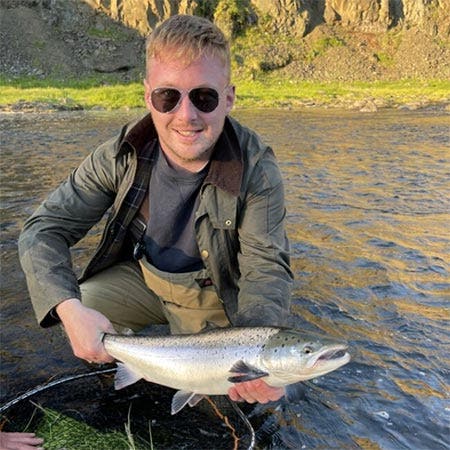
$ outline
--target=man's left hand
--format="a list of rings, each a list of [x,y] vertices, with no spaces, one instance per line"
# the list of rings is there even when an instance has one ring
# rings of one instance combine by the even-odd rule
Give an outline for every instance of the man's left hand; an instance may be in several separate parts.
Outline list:
[[[234,384],[234,386],[229,389],[228,394],[231,400],[236,401],[245,401],[249,403],[267,403],[270,401],[275,401],[280,399],[285,393],[285,389],[281,387],[271,387],[263,379],[258,379],[254,380]]]

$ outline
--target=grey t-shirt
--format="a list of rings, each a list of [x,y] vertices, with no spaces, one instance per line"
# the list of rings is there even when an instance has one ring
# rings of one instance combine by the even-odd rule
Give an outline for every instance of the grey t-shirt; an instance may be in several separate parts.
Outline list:
[[[186,171],[176,169],[168,164],[163,152],[159,148],[150,180],[149,191],[149,220],[144,238],[146,256],[150,263],[162,271],[178,273],[200,270],[203,266],[196,240],[194,226],[195,212],[198,205],[200,188],[208,170],[208,166],[198,173],[190,173]]]

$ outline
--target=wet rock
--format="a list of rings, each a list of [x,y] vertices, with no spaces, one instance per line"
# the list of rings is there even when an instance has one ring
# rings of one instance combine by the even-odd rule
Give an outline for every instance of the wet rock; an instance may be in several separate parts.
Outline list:
[[[375,112],[379,109],[373,100],[367,100],[361,108],[359,108],[359,111],[362,112]]]
[[[4,113],[21,113],[38,112],[42,113],[45,112],[68,111],[75,111],[84,109],[82,106],[69,101],[60,103],[40,102],[30,102],[25,100],[21,100],[11,105],[0,105],[0,111]]]

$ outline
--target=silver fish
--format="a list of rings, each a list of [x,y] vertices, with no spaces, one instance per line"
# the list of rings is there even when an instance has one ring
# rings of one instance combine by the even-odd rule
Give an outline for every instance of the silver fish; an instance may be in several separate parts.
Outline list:
[[[179,390],[172,399],[172,414],[179,412],[185,405],[194,406],[206,395],[224,395],[234,383],[263,378],[271,386],[282,387],[323,375],[336,369],[349,362],[350,356],[347,352],[347,345],[321,337],[302,333],[293,329],[273,327],[230,327],[210,330],[196,334],[191,334],[164,336],[137,336],[106,334],[103,341],[107,352],[118,361],[115,379],[115,388],[120,389],[142,379]]]

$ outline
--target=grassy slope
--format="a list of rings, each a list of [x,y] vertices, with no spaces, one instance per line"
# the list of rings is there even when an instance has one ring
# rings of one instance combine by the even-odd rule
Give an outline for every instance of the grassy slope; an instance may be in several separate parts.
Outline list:
[[[359,101],[370,99],[379,102],[380,106],[395,106],[399,104],[418,102],[423,104],[449,102],[450,80],[406,80],[386,82],[326,82],[292,81],[268,77],[256,81],[237,79],[235,83],[237,88],[237,107],[251,108],[260,107],[299,107],[312,104],[319,105],[350,106]],[[104,85],[98,80],[93,79],[69,82],[36,80],[19,80],[9,81],[0,79],[0,105],[4,106],[24,102],[41,102],[71,108],[77,105],[85,109],[98,108],[110,109],[144,107],[142,84],[137,82],[126,84],[116,84]]]

